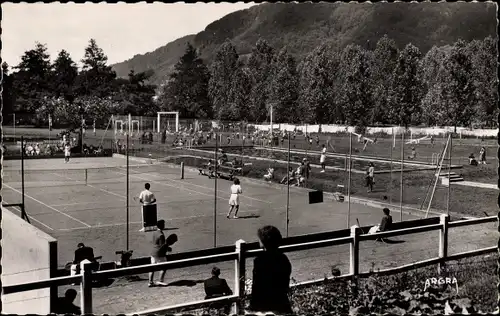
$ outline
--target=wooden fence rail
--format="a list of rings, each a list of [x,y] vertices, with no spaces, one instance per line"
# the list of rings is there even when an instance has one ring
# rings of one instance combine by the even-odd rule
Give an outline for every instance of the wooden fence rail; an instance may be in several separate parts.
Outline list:
[[[224,302],[233,304],[234,312],[240,313],[243,309],[241,304],[245,294],[245,283],[246,259],[257,256],[263,250],[257,249],[254,243],[248,244],[243,240],[238,240],[235,245],[235,250],[217,254],[187,258],[158,264],[150,264],[105,271],[91,272],[89,263],[84,266],[80,275],[61,277],[6,286],[2,290],[3,295],[44,288],[81,282],[81,303],[83,315],[92,313],[92,281],[145,273],[167,269],[175,269],[227,261],[234,261],[235,267],[235,274],[234,295],[207,300],[192,302],[134,313],[140,315],[155,314],[200,308],[211,304]],[[448,256],[448,228],[482,224],[498,221],[496,216],[450,222],[448,215],[442,214],[438,224],[433,224],[411,227],[405,222],[401,223],[405,228],[371,234],[362,234],[361,228],[355,226],[351,228],[349,236],[334,238],[328,238],[307,242],[299,242],[286,244],[280,248],[285,252],[298,251],[344,244],[350,244],[350,268],[348,273],[336,278],[346,278],[354,276],[366,276],[374,272],[359,272],[359,243],[368,240],[439,230],[439,257],[428,259],[397,267],[375,272],[383,274],[395,273],[435,264],[439,264],[440,269],[448,261],[497,252],[497,246],[490,247],[456,254]],[[292,286],[308,285],[325,281],[321,279],[299,283]],[[320,233],[324,235],[331,233]]]

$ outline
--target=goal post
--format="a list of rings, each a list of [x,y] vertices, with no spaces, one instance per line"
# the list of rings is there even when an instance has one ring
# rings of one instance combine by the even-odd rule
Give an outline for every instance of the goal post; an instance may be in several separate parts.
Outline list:
[[[164,128],[161,123],[161,117],[162,115],[166,116],[170,116],[175,115],[175,132],[178,132],[179,130],[179,112],[157,112],[157,122],[156,129],[157,127],[157,132],[160,133],[162,132],[162,128]]]

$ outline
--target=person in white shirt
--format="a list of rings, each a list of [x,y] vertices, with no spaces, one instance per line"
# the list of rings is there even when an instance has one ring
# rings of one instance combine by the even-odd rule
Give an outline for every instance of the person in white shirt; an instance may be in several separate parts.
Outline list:
[[[325,144],[323,144],[320,158],[320,162],[322,170],[321,173],[323,173],[325,172],[325,168],[326,152],[326,148]]]
[[[64,148],[65,159],[65,163],[68,163],[70,158],[71,147],[69,143],[66,143],[66,144]]]
[[[154,194],[148,189],[150,189],[150,185],[151,184],[147,183],[145,185],[145,190],[142,191],[139,196],[139,201],[144,205],[151,205],[157,202]]]
[[[371,162],[370,162],[368,170],[368,179],[369,177],[368,184],[368,188],[369,186],[368,192],[372,192],[373,190],[373,186],[375,182],[374,181],[374,164]]]
[[[228,220],[234,208],[235,212],[233,218],[238,219],[237,214],[239,210],[239,195],[242,194],[242,188],[241,188],[239,179],[235,178],[233,182],[234,184],[230,187],[231,193],[229,201],[230,208],[227,216]]]

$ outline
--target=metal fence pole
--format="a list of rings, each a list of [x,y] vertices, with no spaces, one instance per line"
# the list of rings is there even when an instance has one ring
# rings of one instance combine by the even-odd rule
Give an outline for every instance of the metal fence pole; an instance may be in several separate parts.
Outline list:
[[[358,240],[359,232],[359,228],[355,226],[354,226],[350,228],[351,230],[351,237],[353,237],[353,239],[350,244],[350,274],[353,276],[357,276],[359,273],[359,238]]]
[[[286,237],[290,236],[289,235],[289,211],[290,191],[290,180],[291,182],[290,173],[290,136],[288,132],[288,151],[287,168],[286,173],[287,171],[287,195],[286,214]]]
[[[401,167],[400,186],[400,221],[403,221],[403,195],[404,189],[403,185],[404,169],[404,147],[405,133],[405,129],[402,134],[401,154]]]
[[[246,243],[244,240],[241,239],[236,242],[236,252],[238,253],[238,257],[235,261],[235,294],[239,297],[237,301],[234,305],[235,314],[240,314],[243,308],[244,299],[245,295],[246,267],[245,251]]]
[[[24,210],[25,202],[25,181],[24,162],[25,151],[24,142],[24,138],[25,137],[21,136],[21,171],[22,193],[22,202],[23,208]]]
[[[447,202],[446,207],[447,213],[449,216],[449,212],[451,193],[451,168],[452,148],[452,144],[453,134],[451,134],[450,140],[450,144],[448,158],[449,162],[448,163],[448,183]]]
[[[127,133],[126,160],[127,167],[126,174],[126,250],[129,250],[129,133]]]
[[[347,224],[347,228],[351,227],[350,226],[350,222],[351,202],[350,198],[351,194],[351,181],[352,161],[352,133],[349,133],[350,138],[349,141],[349,157],[348,161],[349,165],[348,169],[348,182],[347,186],[348,204]]]
[[[83,315],[88,314],[92,314],[92,278],[91,263],[85,263],[82,268],[81,274],[82,278],[80,288],[81,286],[81,301],[82,313]]]
[[[438,264],[438,270],[439,274],[444,271],[445,265],[445,261],[447,257],[448,253],[448,233],[449,219],[449,215],[447,214],[441,214],[440,217],[440,224],[442,224],[442,227],[440,231],[439,246],[439,258],[443,260]]]
[[[215,163],[214,161],[215,167],[215,171],[214,175],[215,179],[214,190],[214,212],[213,217],[214,215],[213,223],[214,235],[213,239],[214,245],[214,249],[217,245],[216,233],[217,229],[217,190],[218,190],[217,186],[218,180],[217,182],[218,162],[218,136],[216,131],[215,157]]]

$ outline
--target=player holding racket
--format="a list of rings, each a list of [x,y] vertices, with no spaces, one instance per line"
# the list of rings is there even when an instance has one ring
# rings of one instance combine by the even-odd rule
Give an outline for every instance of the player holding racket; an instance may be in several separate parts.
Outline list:
[[[147,205],[151,205],[156,203],[156,199],[154,194],[148,189],[150,189],[150,185],[151,184],[147,183],[145,185],[145,190],[142,191],[139,196],[139,202],[145,206]]]

